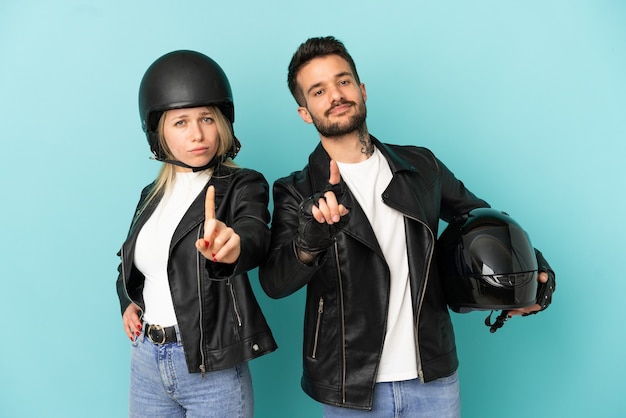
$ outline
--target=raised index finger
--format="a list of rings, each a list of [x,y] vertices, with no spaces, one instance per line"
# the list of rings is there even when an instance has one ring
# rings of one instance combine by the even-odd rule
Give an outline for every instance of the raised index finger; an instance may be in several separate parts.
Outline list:
[[[335,160],[330,160],[330,173],[329,184],[334,185],[339,184],[341,179],[338,165]]]
[[[205,207],[205,220],[211,219],[215,219],[216,215],[215,214],[215,189],[212,184],[208,189],[206,194]]]

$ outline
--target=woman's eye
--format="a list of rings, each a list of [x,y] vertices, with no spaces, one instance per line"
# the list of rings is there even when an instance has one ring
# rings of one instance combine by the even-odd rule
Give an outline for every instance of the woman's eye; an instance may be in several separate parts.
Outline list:
[[[181,120],[177,121],[176,121],[174,125],[177,126],[183,126],[185,123],[185,121]]]
[[[204,123],[212,123],[214,121],[212,117],[204,117],[203,120]]]

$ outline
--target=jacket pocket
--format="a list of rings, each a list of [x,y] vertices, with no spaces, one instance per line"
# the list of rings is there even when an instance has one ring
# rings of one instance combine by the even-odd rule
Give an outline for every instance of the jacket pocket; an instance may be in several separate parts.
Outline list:
[[[313,341],[313,345],[311,354],[311,358],[315,359],[317,356],[318,345],[320,333],[321,323],[322,318],[323,314],[324,304],[324,300],[321,296],[318,303],[318,307],[316,321],[315,332]]]

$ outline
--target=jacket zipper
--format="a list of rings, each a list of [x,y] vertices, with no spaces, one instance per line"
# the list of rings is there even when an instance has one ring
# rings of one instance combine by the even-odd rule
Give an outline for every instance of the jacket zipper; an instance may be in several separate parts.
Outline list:
[[[433,251],[434,243],[428,256],[428,260],[425,279],[419,299],[417,314],[414,325],[414,335],[416,350],[418,373],[418,377],[421,383],[425,383],[424,377],[422,361],[421,362],[420,348],[418,334],[419,325],[425,292],[428,283],[428,279],[432,262]],[[435,242],[434,234],[428,225],[421,220],[407,214],[399,208],[387,200],[389,199],[384,199],[384,203],[397,210],[405,216],[423,225],[429,233],[431,238],[431,243]]]
[[[321,319],[323,311],[324,300],[323,297],[320,297],[318,305],[317,317],[313,349],[312,354],[312,358],[315,359],[316,357],[318,344],[319,334]]]
[[[338,245],[336,241],[334,245],[335,260],[337,268],[338,281],[339,285],[340,310],[341,314],[341,321],[342,355],[342,381],[341,385],[342,397],[342,402],[346,404],[346,378],[347,368],[346,364],[345,323],[345,311],[343,295],[343,285],[341,272],[338,253]]]
[[[431,250],[428,256],[428,260],[424,284],[421,291],[418,304],[417,317],[414,324],[414,335],[418,369],[418,377],[421,383],[425,383],[422,362],[421,360],[420,347],[418,335],[418,331],[425,292],[428,282],[432,260],[433,250],[431,246]],[[429,233],[431,237],[431,242],[434,243],[434,234],[427,224],[420,220],[411,216],[405,215],[409,218],[423,225]]]
[[[229,277],[227,284],[229,287],[233,305],[233,309],[237,320],[238,326],[241,327],[242,325],[242,321],[241,316],[238,309],[237,301],[234,289],[231,281]]]
[[[198,297],[199,319],[199,329],[200,333],[199,344],[199,349],[201,357],[201,363],[199,367],[203,378],[205,377],[206,373],[205,355],[203,349],[204,344],[203,321],[202,299],[201,288],[201,275],[200,271],[201,259],[201,255],[199,251],[196,251],[197,261],[197,285]],[[202,226],[198,227],[197,239],[200,239],[201,235]]]

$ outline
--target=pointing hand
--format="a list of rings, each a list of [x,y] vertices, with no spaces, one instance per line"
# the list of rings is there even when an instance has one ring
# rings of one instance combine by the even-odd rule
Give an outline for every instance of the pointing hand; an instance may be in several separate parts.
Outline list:
[[[204,237],[196,241],[196,247],[204,257],[215,262],[231,264],[235,263],[238,259],[241,253],[240,236],[231,228],[224,223],[216,219],[215,206],[215,190],[214,186],[209,186],[206,193],[205,210]]]

